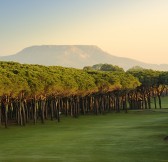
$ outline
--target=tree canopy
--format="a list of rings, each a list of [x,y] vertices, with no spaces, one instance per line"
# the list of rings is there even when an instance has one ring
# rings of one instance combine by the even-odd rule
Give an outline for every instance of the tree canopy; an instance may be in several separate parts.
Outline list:
[[[104,68],[106,67],[115,68],[111,71],[105,72],[101,71],[85,70],[55,66],[45,67],[47,66],[35,65],[21,64],[13,62],[0,62],[0,77],[1,75],[0,84],[0,95],[7,94],[13,96],[17,96],[22,90],[28,95],[26,96],[45,94],[49,95],[53,94],[58,95],[63,95],[80,94],[85,94],[104,90],[111,91],[117,89],[130,89],[135,88],[140,84],[137,78],[133,77],[133,75],[125,73],[121,68],[115,66],[109,65],[104,64]],[[118,70],[113,70],[116,68]],[[103,65],[101,68],[103,69]]]

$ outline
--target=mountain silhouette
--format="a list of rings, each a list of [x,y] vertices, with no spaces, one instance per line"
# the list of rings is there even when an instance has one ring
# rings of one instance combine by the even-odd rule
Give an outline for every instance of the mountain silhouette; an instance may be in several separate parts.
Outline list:
[[[149,69],[158,70],[168,71],[168,65],[164,64],[159,65],[155,64],[149,64],[132,59],[129,58],[119,57],[112,55],[104,51],[98,47],[93,45],[42,45],[40,46],[34,46],[28,47],[13,55],[6,56],[2,56],[0,57],[0,61],[13,61],[21,63],[33,64],[37,64],[51,66],[62,66],[67,67],[82,68],[85,66],[91,66],[95,64],[104,63],[106,63],[116,65],[121,67],[125,69],[126,70],[133,67],[134,66],[138,66]]]

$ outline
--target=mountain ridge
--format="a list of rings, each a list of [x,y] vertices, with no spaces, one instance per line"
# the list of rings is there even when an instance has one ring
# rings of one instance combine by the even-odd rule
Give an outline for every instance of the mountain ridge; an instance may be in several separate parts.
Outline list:
[[[103,51],[102,49],[95,45],[35,45],[33,46],[27,47],[15,54],[6,56],[0,56],[0,61],[13,61],[21,63],[33,64],[37,64],[49,66],[61,66],[78,68],[82,68],[85,66],[91,66],[95,64],[104,63],[106,63],[116,65],[121,67],[125,69],[123,70],[128,70],[128,69],[133,67],[134,66],[140,66],[144,68],[156,70],[168,71],[168,65],[166,64],[150,64],[146,63],[133,59],[124,57],[120,57],[112,55],[107,52]]]

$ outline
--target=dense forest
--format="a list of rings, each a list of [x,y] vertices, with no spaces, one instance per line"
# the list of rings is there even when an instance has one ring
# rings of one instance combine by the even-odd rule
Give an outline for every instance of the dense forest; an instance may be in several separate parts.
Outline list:
[[[105,64],[98,64],[91,67],[84,67],[83,70],[79,69],[61,67],[57,66],[47,66],[35,65],[21,64],[13,62],[0,62],[0,125],[4,125],[7,128],[10,123],[15,123],[22,126],[29,122],[34,122],[34,125],[39,120],[43,123],[48,119],[60,121],[60,114],[67,116],[78,117],[79,115],[92,114],[104,114],[110,112],[119,112],[123,109],[126,113],[128,109],[151,109],[151,99],[153,99],[155,104],[155,108],[157,108],[156,100],[159,100],[159,108],[161,108],[161,96],[167,93],[168,77],[168,72],[157,71],[146,69],[139,67],[134,67],[125,72],[121,67]]]

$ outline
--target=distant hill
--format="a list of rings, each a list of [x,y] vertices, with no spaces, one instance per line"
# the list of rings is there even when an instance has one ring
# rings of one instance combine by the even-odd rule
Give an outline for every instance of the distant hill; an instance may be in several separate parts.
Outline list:
[[[33,46],[26,48],[19,52],[13,55],[7,56],[2,56],[0,57],[0,61],[13,61],[22,63],[33,64],[38,64],[50,66],[51,65],[63,66],[67,67],[82,68],[85,66],[91,66],[95,64],[102,63],[106,63],[120,66],[126,70],[134,66],[139,66],[145,68],[157,70],[161,70],[168,71],[168,65],[162,64],[163,65],[149,64],[145,63],[132,59],[121,57],[114,56],[104,51],[96,46],[88,45],[44,45],[40,46]]]

